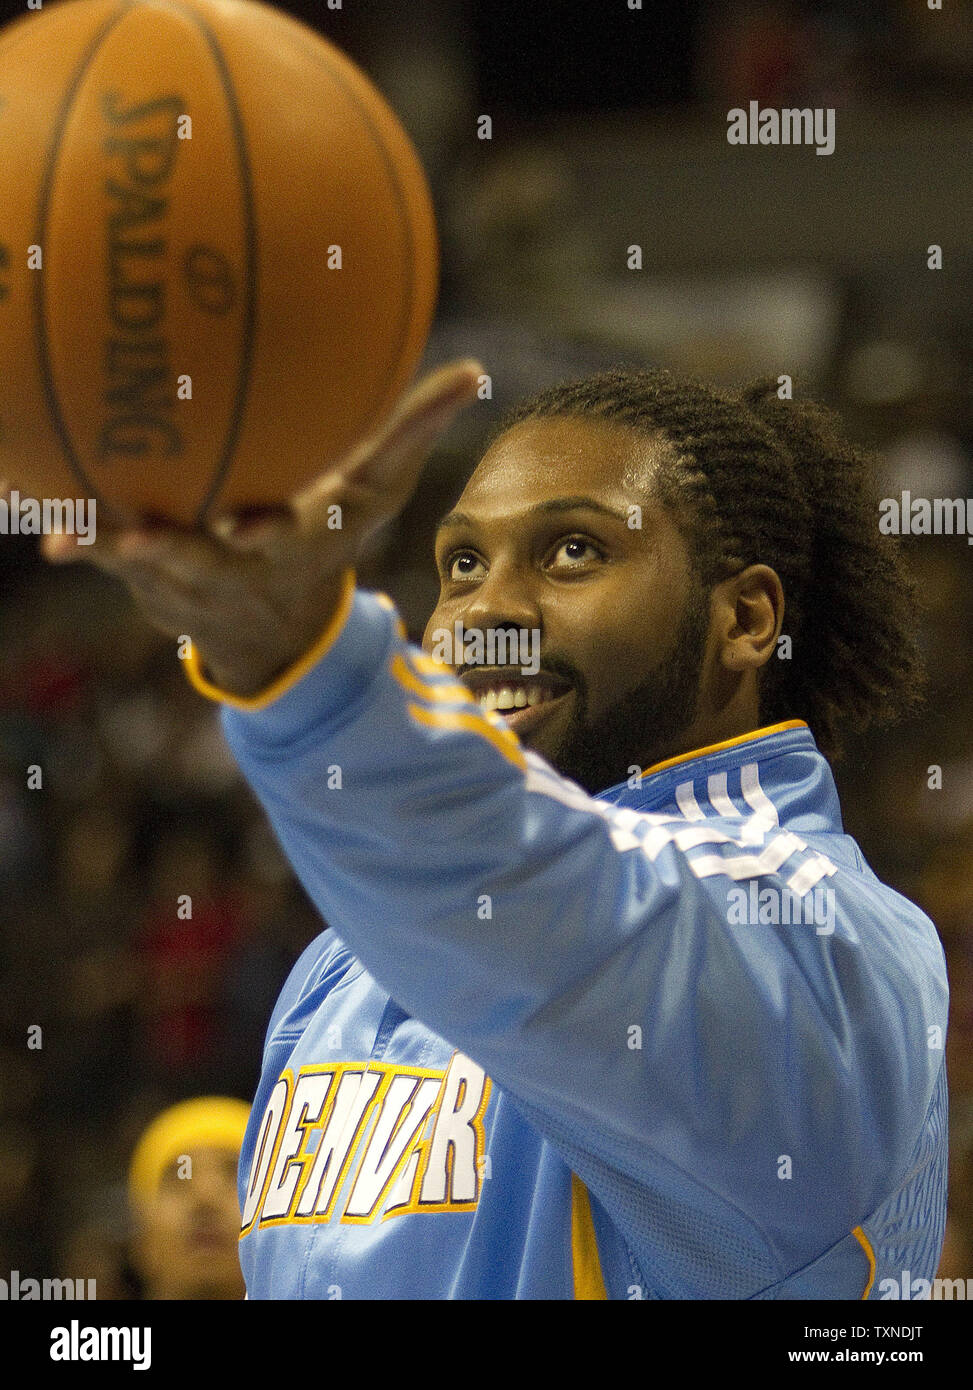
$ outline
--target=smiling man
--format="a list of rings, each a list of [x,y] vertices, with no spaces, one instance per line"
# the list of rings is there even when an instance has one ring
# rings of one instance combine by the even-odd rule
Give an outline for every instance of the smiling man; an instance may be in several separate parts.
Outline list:
[[[442,595],[426,630],[426,647],[440,628],[539,634],[543,665],[534,677],[515,666],[487,668],[457,661],[456,669],[486,710],[498,709],[521,740],[593,793],[606,789],[636,757],[643,765],[713,740],[735,719],[733,710],[725,711],[721,731],[714,728],[717,711],[686,720],[696,703],[709,621],[704,591],[676,521],[654,496],[652,482],[663,456],[660,443],[597,418],[539,413],[503,431],[481,461],[457,509],[442,519],[436,544]],[[768,583],[775,601],[763,613],[773,630],[781,599],[770,571],[751,574],[754,597]]]
[[[261,1079],[240,1160],[241,1261],[250,1298],[877,1298],[882,1280],[935,1274],[945,1220],[947,988],[942,950],[932,923],[873,874],[842,824],[829,762],[843,730],[889,720],[915,702],[918,679],[911,589],[866,497],[867,463],[822,411],[759,387],[727,394],[659,372],[613,372],[530,400],[493,440],[437,539],[441,597],[427,629],[539,634],[539,670],[442,664],[409,645],[390,600],[357,590],[351,565],[370,529],[405,503],[431,441],[476,388],[477,364],[457,364],[420,386],[385,433],[321,479],[281,521],[211,537],[160,529],[98,539],[95,559],[125,580],[157,623],[195,638],[190,677],[202,693],[225,704],[224,731],[303,883],[330,926],[298,960],[269,1022]],[[337,502],[346,527],[337,541],[323,519]]]

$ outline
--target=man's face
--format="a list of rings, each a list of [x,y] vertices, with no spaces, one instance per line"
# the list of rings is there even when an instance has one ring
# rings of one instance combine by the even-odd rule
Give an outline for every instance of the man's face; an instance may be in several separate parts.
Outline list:
[[[670,515],[653,498],[653,476],[661,458],[661,445],[624,427],[590,419],[562,416],[524,420],[496,440],[481,460],[455,508],[439,529],[435,550],[442,591],[423,638],[427,651],[436,647],[434,634],[461,622],[465,630],[522,629],[539,631],[540,672],[523,677],[520,666],[470,666],[455,652],[453,667],[486,707],[497,707],[522,742],[593,793],[625,779],[632,764],[642,768],[696,745],[687,736],[693,723],[709,625],[709,607],[692,571],[688,548]]]
[[[200,1146],[189,1149],[192,1175],[181,1176],[175,1160],[167,1166],[157,1192],[139,1213],[135,1261],[147,1285],[150,1299],[242,1299],[245,1289],[238,1254],[239,1214],[236,1179],[238,1154],[218,1147]]]

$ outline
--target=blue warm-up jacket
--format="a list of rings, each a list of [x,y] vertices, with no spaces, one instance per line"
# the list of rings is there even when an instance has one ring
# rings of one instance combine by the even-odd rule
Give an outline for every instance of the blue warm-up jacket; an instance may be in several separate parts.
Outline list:
[[[263,708],[224,708],[224,733],[302,882],[328,925],[295,964],[269,1023],[260,1082],[240,1160],[241,1257],[249,1298],[876,1299],[934,1277],[942,1243],[946,1200],[945,965],[935,927],[913,904],[878,880],[843,827],[833,777],[806,724],[796,719],[659,765],[592,798],[522,747],[499,715],[484,713],[447,670],[408,644],[389,600],[358,590],[346,604],[326,652]]]

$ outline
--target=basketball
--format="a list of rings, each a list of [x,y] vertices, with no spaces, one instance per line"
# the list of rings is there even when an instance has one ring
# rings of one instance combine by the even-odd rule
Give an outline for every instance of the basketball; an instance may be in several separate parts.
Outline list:
[[[66,0],[15,20],[0,33],[0,476],[26,496],[94,498],[110,519],[127,520],[142,512],[192,526],[221,511],[280,503],[380,426],[413,376],[425,345],[435,305],[438,263],[435,217],[421,162],[393,111],[360,69],[330,43],[281,12],[247,0]]]

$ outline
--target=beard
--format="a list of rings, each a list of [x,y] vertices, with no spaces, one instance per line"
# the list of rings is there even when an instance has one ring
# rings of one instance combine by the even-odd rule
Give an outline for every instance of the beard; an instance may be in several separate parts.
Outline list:
[[[550,762],[563,775],[594,795],[628,778],[630,765],[649,767],[681,751],[680,740],[693,723],[709,627],[708,598],[700,585],[694,585],[682,615],[671,655],[640,684],[594,720],[588,718],[588,688],[582,674],[554,656],[544,662],[546,668],[570,681],[577,696],[577,713],[557,748],[547,756]]]

